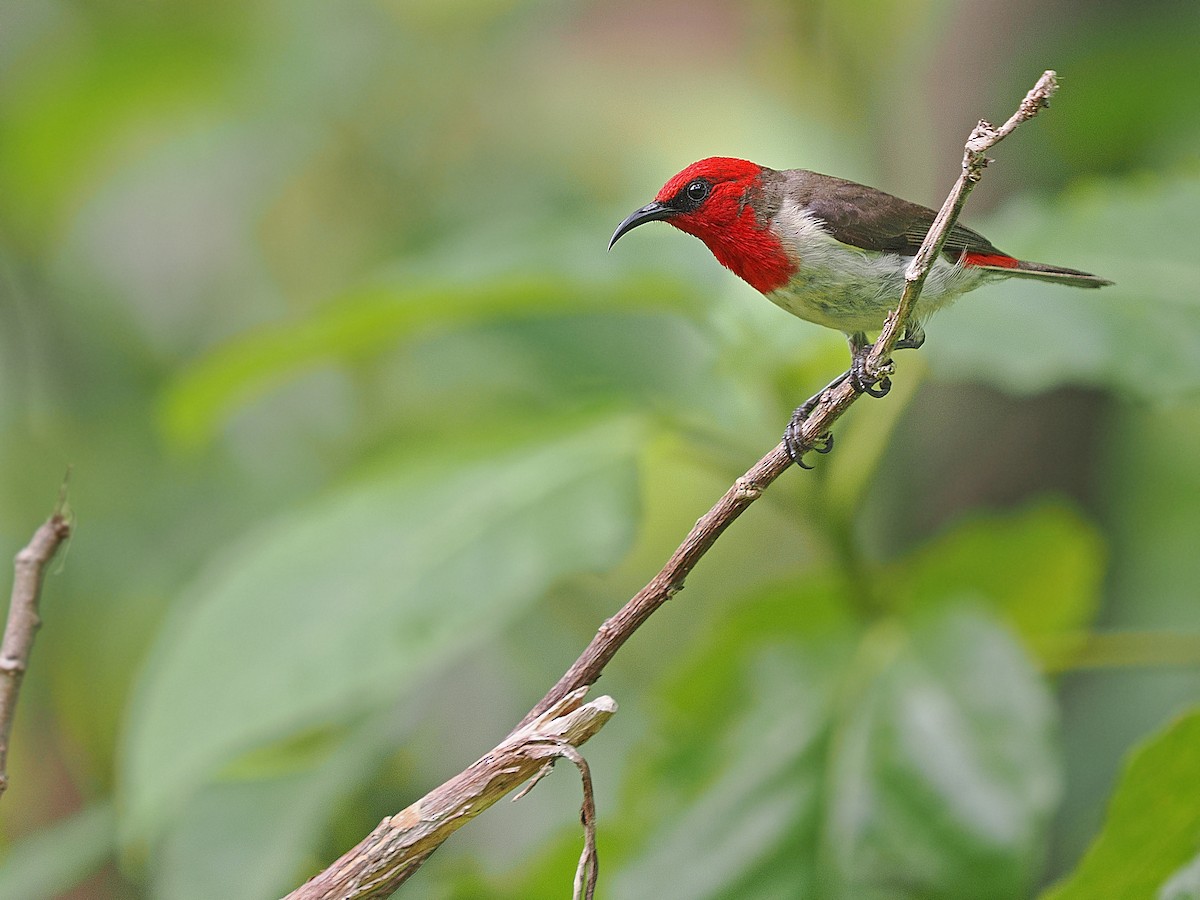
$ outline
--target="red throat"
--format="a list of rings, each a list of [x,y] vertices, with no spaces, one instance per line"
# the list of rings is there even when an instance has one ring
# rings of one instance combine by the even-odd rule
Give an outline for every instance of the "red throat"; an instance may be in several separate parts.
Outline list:
[[[786,284],[796,269],[780,241],[764,222],[759,221],[752,203],[752,193],[763,170],[759,165],[744,160],[729,158],[711,158],[693,164],[668,181],[657,197],[662,202],[673,196],[693,179],[704,178],[712,184],[712,193],[702,207],[694,212],[679,214],[666,221],[703,241],[719,262],[762,293],[767,294]]]

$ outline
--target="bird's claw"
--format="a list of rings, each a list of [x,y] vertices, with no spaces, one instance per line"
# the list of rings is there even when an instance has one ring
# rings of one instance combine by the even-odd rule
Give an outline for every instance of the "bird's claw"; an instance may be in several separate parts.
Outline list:
[[[804,454],[810,450],[822,454],[827,454],[833,449],[834,439],[832,434],[828,432],[818,437],[811,446],[805,444],[800,433],[789,424],[783,438],[785,448],[793,462],[802,469],[810,470],[815,468],[804,461]]]
[[[834,439],[832,434],[828,432],[817,437],[811,446],[805,443],[800,432],[800,426],[794,427],[790,422],[783,436],[785,448],[793,462],[802,469],[810,470],[815,468],[804,461],[804,454],[810,450],[822,454],[827,454],[833,449]]]
[[[889,377],[894,370],[893,364],[890,359],[885,362],[877,374],[867,374],[867,354],[856,354],[853,359],[850,374],[850,384],[858,392],[872,397],[879,398],[886,396],[890,391],[892,384]]]
[[[793,462],[799,467],[812,470],[813,466],[806,464],[803,459],[805,453],[811,450],[821,454],[827,454],[833,449],[834,439],[832,433],[826,432],[816,437],[811,444],[806,443],[803,436],[803,425],[825,391],[822,391],[807,401],[795,410],[785,430],[783,437],[784,446]]]
[[[910,322],[906,328],[902,337],[895,345],[895,349],[918,349],[922,347],[927,336],[919,323]]]

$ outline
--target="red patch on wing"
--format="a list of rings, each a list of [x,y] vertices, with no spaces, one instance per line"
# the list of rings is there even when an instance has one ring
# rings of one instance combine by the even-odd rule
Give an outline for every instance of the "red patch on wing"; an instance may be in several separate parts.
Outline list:
[[[963,255],[962,260],[963,264],[969,266],[987,266],[1005,268],[1020,268],[1019,260],[1002,254],[994,254],[972,253],[968,252]]]

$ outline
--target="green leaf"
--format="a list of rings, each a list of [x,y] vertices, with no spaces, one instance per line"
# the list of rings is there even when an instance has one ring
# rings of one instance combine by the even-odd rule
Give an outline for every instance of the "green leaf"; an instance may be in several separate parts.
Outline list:
[[[226,780],[208,786],[190,800],[187,815],[179,817],[168,830],[161,852],[155,855],[154,895],[171,900],[205,900],[216,897],[226,900],[252,900],[283,895],[306,877],[324,828],[339,801],[372,775],[381,759],[395,746],[395,734],[371,721],[348,738],[317,765],[305,770],[256,778]]]
[[[985,232],[1003,248],[1021,257],[1093,271],[1117,283],[1099,290],[1079,290],[1015,279],[974,293],[932,321],[928,348],[935,373],[943,377],[983,379],[1010,391],[1033,392],[1068,383],[1111,387],[1136,396],[1160,401],[1168,394],[1181,396],[1200,387],[1200,296],[1194,288],[1200,281],[1200,260],[1194,252],[1195,210],[1200,203],[1200,174],[1187,172],[1169,177],[1091,184],[1050,205],[1031,201],[1012,205],[1002,220],[986,226]]]
[[[687,297],[680,282],[644,277],[602,286],[565,278],[498,276],[488,281],[470,284],[373,285],[355,290],[335,299],[307,319],[285,322],[239,336],[213,350],[180,375],[165,391],[160,404],[161,424],[169,439],[185,447],[206,441],[234,410],[297,374],[322,363],[359,359],[376,354],[415,334],[457,328],[470,323],[506,317],[571,313],[591,308],[615,309],[675,306]]]
[[[1200,900],[1200,853],[1187,864],[1173,875],[1163,886],[1158,894],[1158,900]]]
[[[859,651],[850,684],[867,674],[871,680],[845,694],[830,750],[821,855],[824,877],[845,886],[845,897],[1013,897],[1029,887],[1040,865],[1044,833],[1060,793],[1053,703],[1047,689],[1008,633],[985,615],[960,608],[916,623],[910,631],[885,623],[868,634]]]
[[[153,884],[153,896],[170,900],[204,900],[218,896],[227,900],[250,900],[283,895],[315,837],[308,809],[298,809],[313,778],[297,774],[250,782],[221,783],[208,786],[190,800],[187,816],[180,816],[166,834],[163,847],[156,855],[157,868]]]
[[[742,896],[745,880],[782,854],[801,864],[793,867],[792,896],[808,896],[814,877],[811,856],[811,834],[802,849],[791,845],[798,827],[809,831],[821,790],[821,767],[836,669],[813,665],[802,656],[775,648],[763,652],[753,665],[752,680],[761,685],[750,704],[742,708],[726,734],[712,748],[722,759],[721,767],[689,803],[673,802],[671,798],[652,798],[663,820],[643,838],[644,854],[615,874],[609,886],[613,898],[671,897],[676,899]],[[721,726],[719,721],[707,721],[707,726]]]
[[[827,622],[799,640],[778,633],[750,644],[735,636],[759,630],[752,597],[719,630],[710,645],[681,671],[656,722],[669,722],[674,746],[633,776],[632,798],[621,820],[642,823],[614,841],[642,849],[611,881],[614,897],[741,898],[791,896],[853,897],[859,900],[942,897],[1009,898],[1028,889],[1041,865],[1045,831],[1060,792],[1053,704],[1047,688],[1006,629],[981,612],[959,608],[929,611],[910,623],[885,619],[851,642],[844,627]],[[719,696],[705,709],[713,682],[723,680],[740,692],[738,704]],[[698,678],[691,699],[684,698],[692,676],[710,666],[724,676]],[[691,727],[675,728],[681,718],[695,722]]]
[[[216,62],[220,57],[212,34],[199,35],[195,27],[174,29],[143,26],[128,29],[92,22],[91,40],[61,35],[58,40],[40,42],[31,57],[37,62],[23,73],[25,88],[8,95],[0,128],[0,207],[29,237],[46,238],[60,216],[73,214],[78,196],[89,193],[111,164],[111,156],[128,132],[143,129],[143,135],[162,135],[220,99],[229,74]]]
[[[1102,832],[1070,878],[1042,894],[1042,900],[1086,900],[1102,896],[1108,900],[1139,900],[1152,897],[1179,898],[1196,896],[1197,872],[1196,859],[1200,843],[1200,712],[1193,712],[1180,719],[1131,754],[1110,805]]]
[[[341,726],[422,686],[423,679],[496,633],[563,576],[613,566],[629,542],[634,492],[632,457],[637,429],[627,420],[617,420],[556,440],[517,448],[501,456],[457,465],[445,458],[389,469],[240,539],[195,584],[162,631],[142,673],[124,743],[122,775],[125,838],[145,841],[211,775],[253,748]]]
[[[1095,528],[1071,508],[1058,503],[1043,502],[1014,513],[968,519],[916,552],[911,558],[892,568],[886,579],[900,608],[919,608],[967,600],[984,600],[998,610],[1025,639],[1033,639],[1073,631],[1088,624],[1096,611],[1104,568],[1105,555],[1102,541]]]
[[[111,805],[104,803],[89,808],[65,820],[58,822],[11,846],[7,856],[0,865],[0,897],[30,900],[58,897],[70,891],[112,857],[115,850],[115,816]]]

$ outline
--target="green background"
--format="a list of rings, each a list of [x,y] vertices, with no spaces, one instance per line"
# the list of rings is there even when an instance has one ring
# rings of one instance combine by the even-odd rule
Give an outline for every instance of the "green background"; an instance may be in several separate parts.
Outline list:
[[[1095,272],[1117,283],[1099,293],[1013,282],[976,292],[932,321],[924,349],[900,354],[892,396],[859,402],[837,426],[837,448],[811,472],[789,471],[720,541],[673,600],[618,654],[600,685],[622,709],[586,751],[597,782],[602,896],[616,898],[954,898],[1081,897],[1200,897],[1200,640],[1200,66],[1200,6],[1193,2],[522,2],[518,0],[88,2],[5,3],[0,32],[0,551],[11,557],[52,509],[66,468],[76,533],[46,579],[41,630],[19,710],[0,817],[0,897],[254,898],[279,896],[500,740],[739,473],[776,443],[792,407],[846,366],[843,338],[786,316],[714,263],[700,243],[662,226],[642,228],[605,253],[611,229],[686,163],[714,154],[831,172],[937,206],[957,175],[962,143],[977,118],[1004,119],[1046,67],[1063,81],[1052,108],[1000,146],[963,219],[1012,254]],[[452,839],[400,893],[435,898],[565,897],[580,847],[577,778],[563,766],[524,800],[498,805]]]

